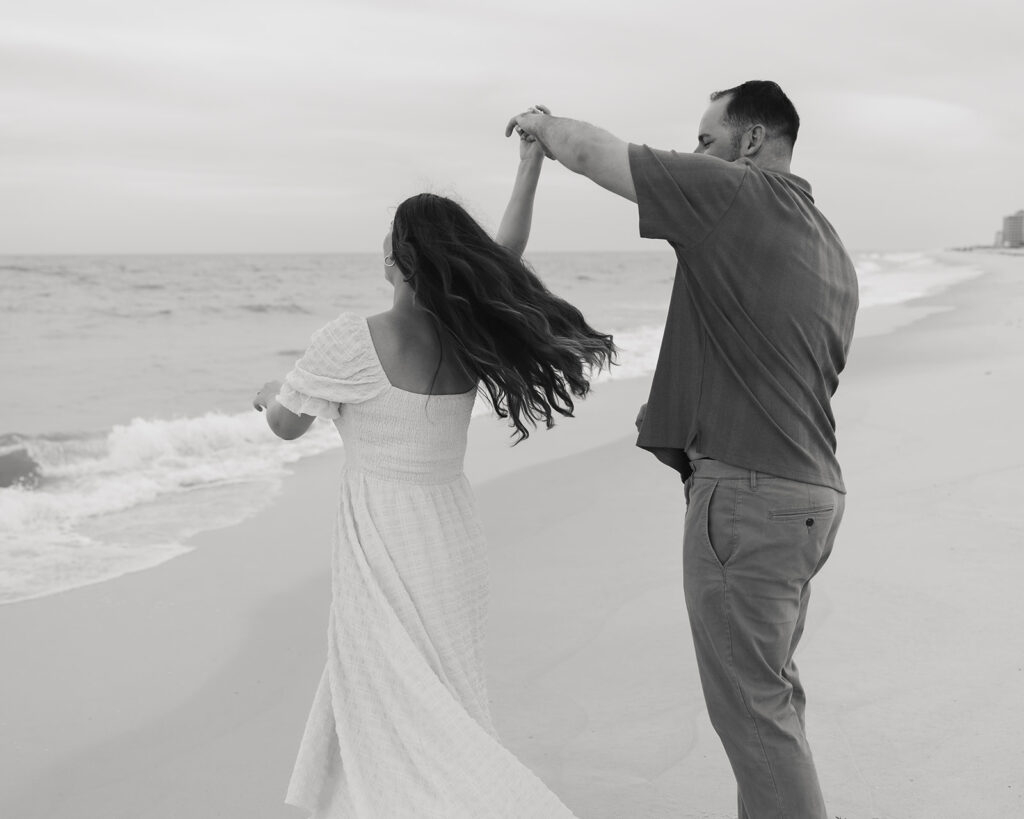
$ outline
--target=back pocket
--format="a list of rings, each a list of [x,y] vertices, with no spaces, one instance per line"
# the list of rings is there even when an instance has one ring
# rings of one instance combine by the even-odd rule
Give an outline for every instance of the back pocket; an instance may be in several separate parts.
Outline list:
[[[830,517],[834,512],[834,505],[823,505],[811,507],[790,509],[782,509],[770,511],[768,516],[770,521],[781,523],[800,523],[809,527],[814,525],[818,518]]]

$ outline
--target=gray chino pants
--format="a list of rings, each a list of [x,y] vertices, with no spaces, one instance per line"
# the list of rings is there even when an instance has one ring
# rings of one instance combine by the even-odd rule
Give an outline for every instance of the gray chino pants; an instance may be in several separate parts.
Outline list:
[[[805,729],[804,715],[805,697],[793,657],[804,628],[812,579],[830,555],[843,512],[845,496],[831,488],[784,479],[706,459],[694,462],[695,472],[686,482],[687,508],[684,533],[684,590],[704,695],[711,721],[724,746],[738,784],[739,819],[828,819]]]

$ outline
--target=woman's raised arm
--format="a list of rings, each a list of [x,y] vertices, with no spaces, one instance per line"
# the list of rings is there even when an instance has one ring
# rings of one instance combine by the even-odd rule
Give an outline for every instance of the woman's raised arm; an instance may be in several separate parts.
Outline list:
[[[543,146],[533,138],[523,134],[520,138],[520,161],[511,196],[495,238],[496,242],[519,256],[523,254],[528,242],[532,222],[534,201],[541,168],[544,160]]]

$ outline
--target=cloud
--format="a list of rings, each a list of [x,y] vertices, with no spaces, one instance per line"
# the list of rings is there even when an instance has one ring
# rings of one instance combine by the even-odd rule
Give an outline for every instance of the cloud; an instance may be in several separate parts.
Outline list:
[[[0,201],[0,224],[16,219],[26,230],[2,238],[53,235],[53,249],[81,249],[66,237],[95,234],[97,247],[116,249],[128,234],[110,229],[122,218],[140,223],[133,197],[144,198],[153,226],[146,241],[160,236],[161,207],[180,224],[183,205],[196,222],[223,223],[222,203],[231,198],[235,236],[225,247],[239,249],[238,236],[250,235],[256,250],[302,250],[313,224],[331,224],[316,245],[375,250],[382,211],[408,194],[424,188],[460,194],[482,214],[501,214],[515,167],[514,142],[501,139],[506,117],[524,105],[543,102],[560,114],[593,122],[628,140],[689,150],[708,92],[755,77],[775,78],[792,95],[804,121],[797,159],[821,193],[843,194],[843,221],[866,247],[878,233],[877,192],[855,192],[854,166],[900,187],[888,224],[902,224],[910,245],[940,244],[934,179],[955,190],[973,184],[975,203],[1020,191],[1020,170],[1005,166],[1010,136],[1024,127],[1024,111],[1006,91],[1021,69],[1018,11],[996,19],[986,0],[950,34],[947,8],[922,16],[915,0],[866,0],[856,7],[801,0],[781,0],[769,16],[752,0],[729,7],[683,7],[671,0],[639,0],[624,14],[621,3],[597,0],[523,0],[511,7],[468,0],[300,0],[230,0],[157,3],[150,0],[37,0],[21,4],[0,27],[0,105],[6,121],[0,136],[0,179],[14,180],[35,206],[30,213],[12,196]],[[636,246],[634,219],[585,180],[554,166],[545,172],[536,238],[546,248]],[[266,216],[268,206],[285,198],[276,226]],[[216,244],[214,231],[201,234],[206,249]]]
[[[975,150],[996,134],[993,124],[986,114],[962,102],[912,95],[856,91],[843,91],[817,98],[813,107],[812,127],[826,133],[832,146],[846,146],[844,153],[878,153],[879,157],[911,151],[919,155],[936,155]]]

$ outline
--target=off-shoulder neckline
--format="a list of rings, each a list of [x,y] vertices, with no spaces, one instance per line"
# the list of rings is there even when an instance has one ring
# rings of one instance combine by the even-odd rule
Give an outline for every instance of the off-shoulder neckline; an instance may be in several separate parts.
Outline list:
[[[479,388],[475,386],[466,391],[457,393],[421,393],[400,388],[393,384],[387,374],[373,340],[366,317],[360,317],[360,322],[366,336],[366,342],[387,385],[393,390],[410,395],[425,398],[462,398],[476,393]]]

